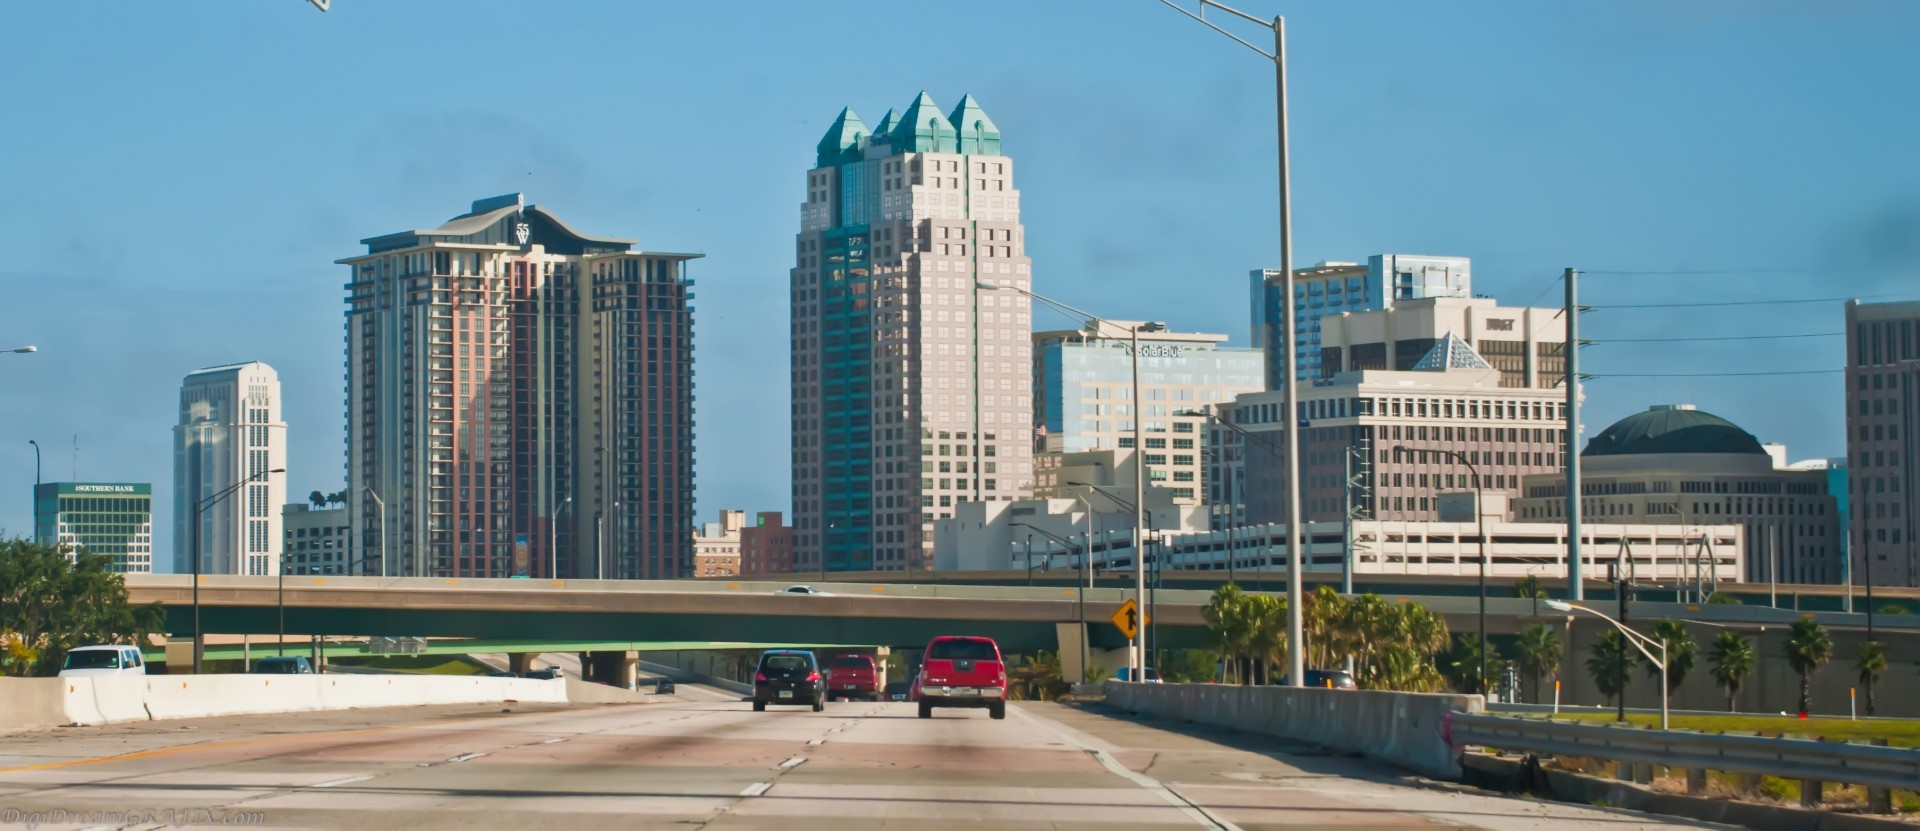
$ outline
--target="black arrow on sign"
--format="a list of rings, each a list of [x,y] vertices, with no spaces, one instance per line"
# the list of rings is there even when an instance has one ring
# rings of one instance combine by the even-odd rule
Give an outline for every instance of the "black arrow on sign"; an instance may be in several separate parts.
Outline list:
[[[1127,628],[1130,633],[1138,630],[1138,625],[1137,618],[1138,612],[1136,608],[1130,607],[1126,610],[1126,615],[1128,623]]]

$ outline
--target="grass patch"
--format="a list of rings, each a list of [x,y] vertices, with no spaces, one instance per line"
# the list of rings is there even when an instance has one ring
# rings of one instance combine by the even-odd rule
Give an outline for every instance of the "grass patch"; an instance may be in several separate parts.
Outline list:
[[[1823,738],[1834,741],[1863,741],[1883,737],[1893,747],[1920,747],[1920,720],[1881,720],[1859,721],[1831,718],[1800,719],[1791,717],[1737,714],[1720,715],[1674,715],[1669,720],[1673,729],[1712,733],[1783,735],[1801,738]],[[1614,713],[1561,713],[1553,720],[1603,724],[1616,723]],[[1658,725],[1658,714],[1628,713],[1627,722],[1637,727],[1654,727]]]
[[[328,663],[347,666],[375,668],[410,673],[451,676],[469,676],[482,674],[491,671],[490,667],[462,655],[423,655],[413,656],[399,655],[395,656],[345,657],[330,658]]]

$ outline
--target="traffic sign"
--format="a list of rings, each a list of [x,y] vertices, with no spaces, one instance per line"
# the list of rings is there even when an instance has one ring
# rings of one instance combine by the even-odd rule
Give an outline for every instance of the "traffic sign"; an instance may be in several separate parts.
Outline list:
[[[1132,640],[1137,638],[1141,627],[1150,623],[1150,618],[1141,612],[1133,599],[1129,598],[1109,619],[1127,639]]]

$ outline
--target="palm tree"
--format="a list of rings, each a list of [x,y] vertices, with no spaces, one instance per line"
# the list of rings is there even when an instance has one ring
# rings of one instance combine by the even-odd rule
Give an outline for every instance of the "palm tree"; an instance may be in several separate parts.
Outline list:
[[[1884,648],[1876,642],[1865,642],[1859,647],[1855,660],[1860,686],[1864,688],[1866,713],[1870,717],[1875,716],[1875,689],[1878,679],[1888,668],[1888,660]]]
[[[1653,637],[1666,646],[1666,684],[1669,695],[1676,693],[1693,666],[1697,656],[1698,648],[1683,622],[1666,618],[1656,623],[1653,628]],[[1650,677],[1657,678],[1661,675],[1661,669],[1649,659],[1644,662]]]
[[[1457,636],[1457,647],[1450,653],[1446,667],[1446,673],[1457,689],[1461,689],[1466,692],[1484,694],[1491,688],[1491,678],[1481,674],[1483,667],[1489,675],[1499,671],[1505,661],[1491,643],[1483,643],[1477,634],[1468,633]]]
[[[1543,676],[1556,673],[1563,655],[1562,644],[1551,626],[1544,624],[1534,624],[1522,628],[1517,635],[1515,646],[1517,663],[1522,672],[1527,674],[1533,689],[1534,704],[1539,702]]]
[[[1757,658],[1752,642],[1732,631],[1722,631],[1716,638],[1709,656],[1712,667],[1711,671],[1716,683],[1726,691],[1728,712],[1735,712],[1738,694],[1745,680],[1754,670]]]
[[[1514,596],[1523,599],[1547,599],[1547,594],[1536,575],[1528,574],[1522,579],[1516,582],[1513,587]]]
[[[1793,623],[1787,640],[1784,645],[1785,656],[1794,670],[1800,677],[1799,714],[1804,715],[1811,710],[1811,676],[1831,659],[1833,651],[1833,643],[1827,631],[1816,621],[1810,618],[1803,618]]]
[[[321,491],[315,490],[308,495],[308,500],[314,509],[323,509],[328,503],[328,496]]]
[[[1618,630],[1611,629],[1604,633],[1592,649],[1592,653],[1586,662],[1586,667],[1594,681],[1596,687],[1611,704],[1616,697],[1623,695],[1630,680],[1630,671],[1635,650]]]
[[[1203,617],[1207,621],[1210,644],[1243,684],[1249,681],[1241,663],[1246,656],[1250,633],[1245,607],[1249,598],[1237,585],[1229,583],[1218,587],[1203,610]]]
[[[1247,642],[1248,655],[1256,662],[1259,672],[1257,683],[1270,685],[1273,681],[1271,669],[1287,651],[1287,625],[1286,604],[1281,599],[1269,594],[1251,596],[1245,606],[1249,634]]]

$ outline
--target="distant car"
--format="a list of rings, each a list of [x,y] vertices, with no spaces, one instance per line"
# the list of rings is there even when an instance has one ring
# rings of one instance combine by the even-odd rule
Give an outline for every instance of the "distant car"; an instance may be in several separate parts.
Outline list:
[[[1357,685],[1351,674],[1343,670],[1323,670],[1307,669],[1305,673],[1305,686],[1341,690],[1357,690]],[[1284,676],[1279,683],[1284,686],[1289,684],[1289,680]]]
[[[834,656],[828,666],[826,678],[827,697],[830,702],[836,698],[872,700],[879,700],[878,672],[873,657],[851,654]]]
[[[655,684],[655,694],[666,695],[675,694],[676,690],[674,681],[669,678],[659,678]]]
[[[1152,667],[1146,667],[1143,673],[1145,683],[1162,683],[1163,680],[1158,670]],[[1123,667],[1116,671],[1115,678],[1121,681],[1128,681],[1131,677],[1131,667]]]
[[[61,677],[96,677],[146,674],[145,663],[138,648],[125,645],[90,645],[68,650],[62,670],[57,674]]]
[[[820,590],[808,585],[794,585],[783,589],[777,590],[774,594],[781,595],[812,596],[832,596],[831,593]]]
[[[514,672],[507,670],[492,670],[486,674],[490,677],[496,677],[513,678],[518,677]]]
[[[883,695],[884,699],[890,701],[909,701],[911,686],[910,682],[891,682],[886,685]]]
[[[556,667],[546,667],[528,671],[524,677],[529,679],[552,680],[556,680],[564,678],[564,672],[560,669]]]
[[[289,656],[264,657],[254,662],[252,673],[257,674],[314,674],[314,669],[305,657]]]
[[[762,655],[754,677],[753,710],[757,712],[764,711],[769,704],[794,705],[810,705],[815,712],[823,711],[826,698],[826,690],[818,662],[812,651],[794,649],[767,650]]]
[[[996,642],[990,638],[973,636],[940,636],[932,640],[926,649],[923,665],[913,687],[920,718],[930,718],[935,707],[987,708],[992,719],[1004,719],[1006,714],[1007,679],[1003,658]]]

